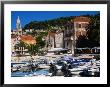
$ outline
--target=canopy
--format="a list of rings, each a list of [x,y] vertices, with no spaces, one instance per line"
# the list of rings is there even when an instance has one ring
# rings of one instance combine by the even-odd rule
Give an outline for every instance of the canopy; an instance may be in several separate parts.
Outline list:
[[[83,55],[81,56],[79,56],[79,58],[90,59],[91,59],[95,56]]]
[[[69,50],[65,48],[53,48],[47,51],[53,52],[52,51],[54,52],[59,51]]]
[[[49,57],[50,56],[54,56],[54,53],[47,53],[47,55],[44,55]]]

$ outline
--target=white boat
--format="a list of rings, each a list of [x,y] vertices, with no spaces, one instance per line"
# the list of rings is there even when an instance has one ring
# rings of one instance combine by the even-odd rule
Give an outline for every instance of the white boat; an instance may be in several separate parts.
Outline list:
[[[84,69],[80,68],[74,68],[72,69],[68,69],[72,72],[81,71]]]
[[[47,77],[48,76],[52,76],[52,73],[48,73]]]
[[[50,66],[49,66],[45,64],[41,64],[37,67],[44,69],[49,69]]]
[[[84,71],[74,71],[76,72],[71,72],[71,74],[76,75],[78,75],[82,72]]]
[[[56,65],[56,66],[59,71],[62,67],[63,66]]]

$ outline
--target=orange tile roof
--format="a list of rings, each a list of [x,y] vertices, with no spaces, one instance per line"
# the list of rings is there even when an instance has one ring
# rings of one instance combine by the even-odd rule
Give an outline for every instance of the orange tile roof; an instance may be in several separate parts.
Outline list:
[[[76,17],[74,20],[74,22],[90,22],[90,18],[89,17],[85,17],[81,16],[80,17]]]
[[[24,43],[31,44],[36,44],[36,42],[35,38],[30,35],[22,35],[21,37],[20,35],[21,41],[23,41]]]

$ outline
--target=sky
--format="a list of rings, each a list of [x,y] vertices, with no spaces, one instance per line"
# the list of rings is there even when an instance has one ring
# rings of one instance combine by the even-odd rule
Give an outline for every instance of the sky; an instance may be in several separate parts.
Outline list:
[[[11,29],[16,29],[16,21],[18,16],[19,16],[21,23],[21,27],[25,27],[24,26],[32,21],[42,21],[49,20],[61,17],[77,16],[85,15],[90,14],[90,15],[94,15],[100,12],[98,11],[12,11],[11,14]]]

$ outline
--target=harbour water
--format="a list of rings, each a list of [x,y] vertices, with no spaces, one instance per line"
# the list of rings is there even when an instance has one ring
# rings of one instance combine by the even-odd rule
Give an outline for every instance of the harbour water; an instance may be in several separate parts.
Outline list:
[[[41,69],[43,70],[39,70],[32,72],[23,72],[19,71],[13,72],[11,74],[12,77],[22,77],[28,76],[32,76],[36,75],[34,76],[43,75],[48,75],[49,73],[50,72],[46,69]]]

